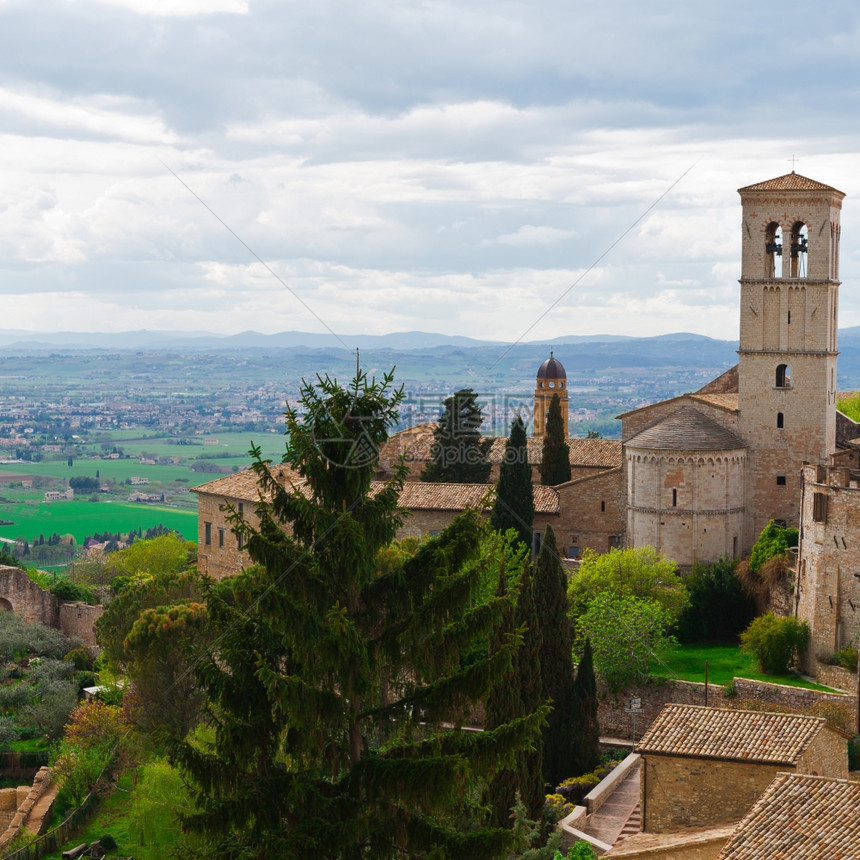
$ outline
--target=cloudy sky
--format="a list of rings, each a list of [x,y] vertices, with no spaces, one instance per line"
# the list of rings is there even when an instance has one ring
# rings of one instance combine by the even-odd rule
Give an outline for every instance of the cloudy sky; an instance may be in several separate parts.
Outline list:
[[[203,330],[220,333],[298,330],[377,334],[415,329],[514,341],[598,333],[650,335],[685,330],[731,340],[737,336],[740,223],[738,187],[795,170],[847,192],[843,217],[841,325],[860,325],[860,5],[833,0],[819,13],[811,4],[642,0],[516,0],[0,0],[0,328],[52,331]]]

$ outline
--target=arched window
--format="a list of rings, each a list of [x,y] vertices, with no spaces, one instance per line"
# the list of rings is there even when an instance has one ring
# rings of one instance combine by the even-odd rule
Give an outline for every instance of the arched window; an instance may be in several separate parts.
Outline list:
[[[778,388],[791,388],[790,371],[790,367],[785,364],[779,364],[776,370],[775,385]]]
[[[784,429],[784,415],[781,411],[777,413],[776,425],[777,429]]]
[[[802,222],[796,222],[792,228],[791,236],[790,257],[790,272],[789,276],[793,278],[803,278],[807,277],[808,236],[808,227]]]
[[[775,222],[771,222],[766,229],[765,260],[765,277],[782,277],[782,230],[779,224]]]

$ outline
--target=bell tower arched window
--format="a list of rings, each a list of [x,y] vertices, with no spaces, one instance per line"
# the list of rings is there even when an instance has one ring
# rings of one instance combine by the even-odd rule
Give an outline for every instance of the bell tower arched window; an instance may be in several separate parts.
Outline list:
[[[773,278],[782,276],[782,228],[777,222],[771,222],[766,229],[765,254],[765,277]]]
[[[776,425],[777,429],[784,429],[784,412],[777,412]]]
[[[781,364],[776,367],[775,382],[775,386],[778,388],[791,388],[790,367],[785,364]]]
[[[796,222],[792,228],[791,236],[790,257],[790,272],[789,276],[793,278],[803,278],[807,277],[808,240],[808,227],[802,222]]]

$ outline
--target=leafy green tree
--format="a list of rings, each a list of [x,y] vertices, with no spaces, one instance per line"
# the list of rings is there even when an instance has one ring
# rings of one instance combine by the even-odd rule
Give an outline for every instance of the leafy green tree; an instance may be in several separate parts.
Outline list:
[[[762,530],[757,541],[752,548],[749,563],[750,572],[757,573],[764,564],[771,558],[785,554],[789,548],[798,546],[798,529],[778,526],[772,519],[767,526]]]
[[[108,562],[113,577],[120,577],[131,580],[144,580],[163,574],[177,574],[185,571],[197,561],[197,547],[194,542],[184,540],[181,535],[172,532],[146,540],[137,540],[129,546],[110,555]]]
[[[540,467],[541,483],[546,486],[554,486],[571,480],[571,469],[569,457],[569,446],[565,438],[563,417],[561,411],[560,399],[557,394],[553,394],[547,414],[545,434],[543,438],[541,463]]]
[[[193,650],[208,642],[208,616],[205,605],[198,603],[182,603],[145,609],[138,616],[123,644],[128,658],[128,673],[133,682],[128,704],[132,721],[148,733],[164,730],[177,737],[183,737],[200,721],[203,697],[191,671]]]
[[[521,417],[517,416],[512,423],[511,432],[506,445],[496,492],[496,496],[490,519],[491,527],[503,532],[511,528],[516,530],[520,541],[531,549],[532,543],[532,528],[535,514],[533,494],[531,466],[528,461],[527,440],[524,424]]]
[[[475,600],[485,577],[477,551],[486,528],[477,512],[468,512],[389,573],[379,572],[378,553],[392,541],[404,514],[397,505],[406,467],[382,487],[371,488],[379,449],[394,421],[403,390],[391,392],[391,374],[379,382],[359,372],[347,390],[326,376],[301,387],[302,421],[294,408],[287,409],[287,461],[304,479],[299,488],[284,488],[257,454],[255,470],[264,501],[257,505],[258,528],[234,517],[256,566],[207,587],[206,602],[215,638],[211,654],[194,669],[208,700],[206,710],[215,732],[209,740],[173,744],[173,755],[189,782],[199,811],[185,816],[185,826],[207,838],[205,855],[223,858],[290,858],[497,857],[511,841],[510,831],[482,826],[481,785],[498,766],[509,765],[539,729],[540,711],[488,732],[474,733],[457,730],[470,711],[506,674],[522,638],[514,634],[490,656],[486,647],[509,605],[508,597]]]
[[[755,616],[755,600],[747,593],[735,572],[737,564],[733,559],[725,558],[708,565],[696,564],[683,580],[690,597],[690,604],[681,612],[677,627],[677,636],[681,642],[718,641],[734,640],[749,624]]]
[[[600,729],[598,721],[598,694],[593,661],[593,653],[590,640],[586,638],[577,670],[573,691],[574,697],[574,724],[576,728],[574,743],[576,763],[571,775],[581,775],[594,770],[600,762]]]
[[[672,613],[657,600],[603,590],[588,603],[586,611],[576,619],[576,648],[583,648],[586,640],[590,640],[593,648],[595,672],[613,691],[635,683],[641,683],[649,678],[651,665],[662,660],[664,655],[678,643],[668,632],[674,620]]]
[[[159,573],[150,578],[126,582],[115,598],[108,603],[103,613],[96,622],[96,640],[103,649],[105,659],[115,667],[125,663],[130,659],[125,642],[140,614],[145,610],[180,603],[199,602],[203,593],[198,574],[193,570],[179,573],[168,572]]]
[[[584,552],[579,571],[576,576],[571,578],[568,593],[571,613],[575,623],[597,596],[606,592],[616,595],[627,595],[647,600],[654,600],[668,611],[672,623],[689,602],[688,593],[678,573],[677,565],[650,546],[636,548],[615,548],[604,554],[598,554],[588,548]]]
[[[807,624],[792,617],[777,617],[772,611],[753,620],[747,629],[741,635],[741,650],[754,655],[763,672],[777,675],[788,674],[792,665],[807,646],[810,634]]]
[[[534,591],[537,616],[542,635],[539,661],[544,697],[550,699],[553,709],[543,732],[544,778],[552,787],[573,774],[576,766],[575,747],[575,733],[579,730],[574,721],[574,671],[572,657],[571,625],[568,617],[567,580],[561,562],[553,529],[548,526],[534,567]]]
[[[421,480],[432,482],[467,483],[484,483],[488,481],[491,468],[487,455],[492,444],[492,439],[481,439],[480,428],[483,420],[480,406],[477,401],[477,395],[470,387],[458,391],[444,401],[442,414],[434,431],[434,440],[431,450],[431,458],[421,474]]]

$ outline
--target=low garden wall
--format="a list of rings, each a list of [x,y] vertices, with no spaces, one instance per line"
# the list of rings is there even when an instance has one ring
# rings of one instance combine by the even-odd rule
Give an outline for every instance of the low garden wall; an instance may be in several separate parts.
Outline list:
[[[706,684],[658,678],[647,683],[626,689],[617,693],[607,693],[600,699],[598,713],[601,736],[617,738],[633,741],[639,739],[667,703],[732,707],[736,702],[750,700],[796,709],[807,710],[819,702],[837,704],[854,714],[857,709],[857,695],[832,693],[739,678],[735,678],[733,683],[734,693],[727,696],[725,688],[719,685],[708,685],[706,702]],[[642,713],[628,713],[632,699],[640,699]]]

